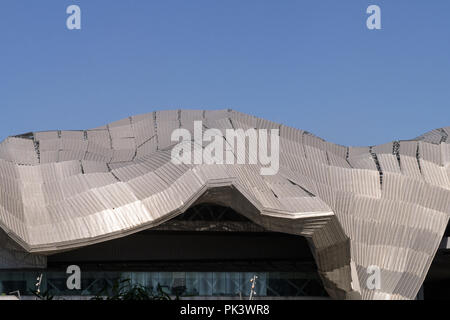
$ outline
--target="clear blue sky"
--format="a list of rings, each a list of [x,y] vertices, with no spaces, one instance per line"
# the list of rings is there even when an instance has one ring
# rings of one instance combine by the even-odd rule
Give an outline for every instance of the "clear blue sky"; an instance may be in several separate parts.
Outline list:
[[[431,129],[450,125],[450,0],[397,0],[393,1],[335,0],[285,0],[281,1],[245,0],[160,0],[0,0],[0,138],[29,131],[57,129],[87,129],[136,114],[162,109],[185,108],[231,108],[309,131],[332,142],[349,145],[375,145],[398,139],[413,138]],[[371,4],[380,5],[382,12],[382,31],[369,31],[366,27],[366,8]],[[73,3],[82,8],[82,31],[66,30],[66,8]]]

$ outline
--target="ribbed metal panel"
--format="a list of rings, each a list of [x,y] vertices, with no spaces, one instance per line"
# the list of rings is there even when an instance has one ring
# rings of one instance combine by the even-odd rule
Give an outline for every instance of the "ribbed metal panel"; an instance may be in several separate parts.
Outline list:
[[[350,157],[349,156],[348,161],[352,168],[361,169],[374,170],[372,171],[377,170],[377,167],[372,155],[369,153],[365,153]]]
[[[180,127],[180,124],[178,120],[171,120],[173,121],[161,122],[157,122],[157,131],[158,147],[159,149],[163,149],[168,147],[177,143],[177,141],[172,141],[171,138],[172,134],[174,130]]]
[[[370,147],[348,147],[332,144],[309,133],[231,110],[172,110],[155,112],[124,119],[108,125],[84,131],[49,131],[8,138],[0,144],[0,226],[8,232],[8,237],[29,252],[52,253],[111,239],[157,225],[179,214],[203,197],[229,206],[270,230],[301,235],[309,239],[323,282],[331,296],[336,298],[391,299],[413,299],[422,284],[449,220],[450,206],[450,167],[449,128],[435,130],[411,141],[403,141]],[[181,127],[192,132],[196,120],[203,121],[203,131],[208,128],[219,129],[224,135],[227,129],[280,129],[280,167],[276,176],[261,176],[257,153],[249,152],[248,144],[243,155],[233,151],[240,164],[197,164],[175,165],[171,160],[172,147],[178,142],[170,140],[173,130]],[[381,290],[370,290],[366,285],[368,267],[375,265],[381,269],[382,285]],[[6,250],[0,245],[0,259],[5,260]],[[37,258],[31,262],[38,265],[41,260]],[[0,262],[0,268],[8,263]]]

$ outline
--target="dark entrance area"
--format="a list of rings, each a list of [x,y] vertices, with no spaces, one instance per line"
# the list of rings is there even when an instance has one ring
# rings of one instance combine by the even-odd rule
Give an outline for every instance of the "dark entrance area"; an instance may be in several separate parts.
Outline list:
[[[450,300],[450,277],[449,273],[450,267],[450,243],[449,239],[450,235],[450,223],[445,232],[443,242],[434,259],[429,271],[423,287],[423,295],[424,299],[429,300]]]
[[[270,232],[252,222],[229,208],[210,204],[200,204],[190,209],[183,214],[157,227],[122,238],[50,256],[48,260],[48,281],[60,290],[60,294],[70,294],[64,290],[65,277],[58,280],[56,275],[72,264],[79,265],[83,273],[84,291],[79,294],[90,294],[115,277],[127,278],[153,288],[158,284],[166,287],[170,291],[180,293],[185,296],[221,296],[236,297],[249,295],[252,277],[257,276],[256,294],[262,297],[302,297],[306,296],[323,297],[327,296],[317,272],[317,268],[306,240],[299,236]]]

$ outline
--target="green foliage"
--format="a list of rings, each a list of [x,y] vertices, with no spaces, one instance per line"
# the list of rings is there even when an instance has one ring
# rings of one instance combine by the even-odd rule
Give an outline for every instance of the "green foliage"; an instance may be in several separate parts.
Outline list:
[[[32,294],[38,298],[40,300],[53,300],[54,298],[54,296],[50,294],[50,292],[48,290],[44,292],[41,292],[37,290],[30,290]]]
[[[112,287],[108,289],[105,287],[100,293],[95,296],[92,300],[171,300],[170,294],[166,293],[159,283],[156,289],[156,294],[154,294],[152,290],[140,284],[132,284],[130,279],[119,279],[114,281]],[[176,298],[178,301],[178,296]]]

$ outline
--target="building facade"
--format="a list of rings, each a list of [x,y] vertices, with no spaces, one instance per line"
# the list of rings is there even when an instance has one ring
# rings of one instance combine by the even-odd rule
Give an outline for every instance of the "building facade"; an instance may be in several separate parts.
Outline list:
[[[307,132],[230,110],[172,110],[135,116],[101,127],[87,130],[35,132],[7,138],[0,146],[0,292],[29,292],[39,274],[44,274],[44,287],[58,295],[95,295],[118,278],[126,278],[152,288],[162,285],[173,294],[188,297],[248,297],[251,278],[258,277],[255,293],[260,297],[358,299],[415,299],[419,294],[433,298],[448,298],[450,271],[448,231],[450,208],[450,128],[435,130],[415,139],[368,147],[346,147],[327,142]],[[195,121],[202,123],[201,130],[215,129],[229,146],[225,131],[239,129],[236,139],[250,130],[276,130],[280,148],[269,150],[279,154],[279,167],[275,174],[261,175],[262,164],[252,162],[252,148],[244,149],[244,160],[233,163],[173,163],[173,150],[180,142],[172,140],[176,129],[183,129],[195,136]],[[66,268],[76,264],[82,271],[81,290],[68,290]],[[205,150],[209,147],[200,143],[200,149]]]

